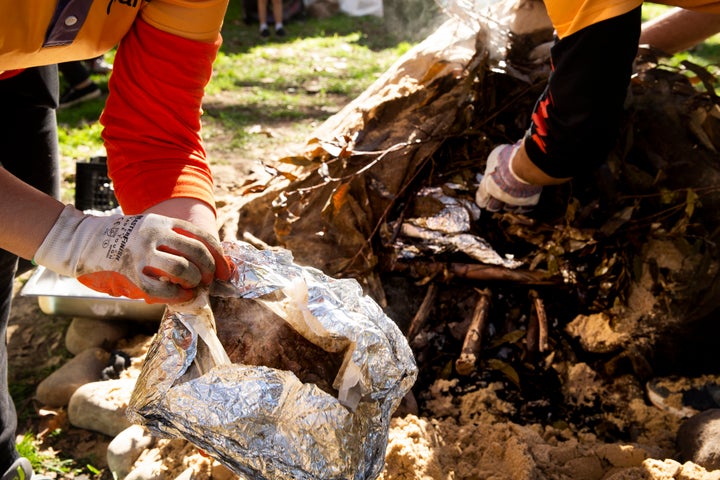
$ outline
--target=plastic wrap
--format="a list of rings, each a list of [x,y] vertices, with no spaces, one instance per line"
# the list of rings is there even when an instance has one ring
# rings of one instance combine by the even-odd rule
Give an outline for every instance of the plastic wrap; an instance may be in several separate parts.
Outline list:
[[[197,319],[193,314],[166,311],[137,382],[128,409],[132,421],[145,424],[158,436],[186,438],[238,474],[254,479],[375,479],[382,471],[391,415],[416,380],[417,370],[411,350],[399,329],[373,300],[364,295],[356,280],[331,278],[316,269],[296,265],[286,250],[258,250],[246,243],[224,243],[226,254],[237,264],[238,274],[228,285],[212,290],[210,299],[219,339],[232,363],[217,362],[207,344],[196,331]]]

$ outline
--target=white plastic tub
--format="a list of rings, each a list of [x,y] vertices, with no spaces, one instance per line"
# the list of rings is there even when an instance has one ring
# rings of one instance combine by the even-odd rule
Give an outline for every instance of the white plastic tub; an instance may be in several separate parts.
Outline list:
[[[20,295],[26,296],[37,297],[39,306],[43,313],[50,315],[71,316],[110,319],[131,319],[143,321],[154,320],[160,322],[165,308],[165,304],[148,304],[141,300],[135,300],[122,297],[114,297],[88,288],[75,279],[59,275],[40,266],[35,271],[21,290]]]
[[[352,16],[359,16],[372,15],[382,17],[384,13],[383,10],[383,0],[339,0],[339,7],[342,12]]]

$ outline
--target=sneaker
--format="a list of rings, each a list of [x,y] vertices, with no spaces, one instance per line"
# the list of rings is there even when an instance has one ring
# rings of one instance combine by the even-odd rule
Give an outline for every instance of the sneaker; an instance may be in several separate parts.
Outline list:
[[[266,38],[270,36],[270,32],[269,28],[265,27],[260,30],[260,35],[261,37]]]
[[[11,466],[0,479],[1,480],[52,480],[51,477],[37,474],[34,474],[31,464],[27,459],[21,457],[12,464]]]
[[[282,27],[280,27],[275,30],[275,34],[278,36],[282,37],[286,36],[286,32],[284,28]]]
[[[720,376],[707,375],[697,378],[691,378],[670,377],[654,379],[646,383],[646,391],[650,402],[657,407],[681,418],[686,418],[706,410],[714,408],[720,408]]]
[[[100,97],[102,93],[99,87],[96,84],[92,83],[85,88],[70,88],[60,99],[59,108],[64,108],[81,102]]]

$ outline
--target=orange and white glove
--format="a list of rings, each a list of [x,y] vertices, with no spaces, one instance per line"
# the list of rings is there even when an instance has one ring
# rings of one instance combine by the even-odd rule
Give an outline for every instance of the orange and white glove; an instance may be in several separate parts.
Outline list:
[[[210,234],[186,221],[154,214],[126,216],[120,215],[100,216],[86,215],[69,205],[64,209],[34,256],[34,262],[62,275],[74,277],[90,288],[112,295],[144,300],[148,303],[180,303],[192,300],[200,287],[207,286],[216,278],[227,281],[231,274],[231,263],[224,257],[221,243]]]
[[[484,175],[476,193],[476,204],[482,208],[492,212],[503,210],[520,213],[529,211],[538,203],[542,190],[542,186],[530,184],[520,179],[513,170],[511,162],[522,142],[522,140],[512,145],[508,144],[499,145],[489,154]]]

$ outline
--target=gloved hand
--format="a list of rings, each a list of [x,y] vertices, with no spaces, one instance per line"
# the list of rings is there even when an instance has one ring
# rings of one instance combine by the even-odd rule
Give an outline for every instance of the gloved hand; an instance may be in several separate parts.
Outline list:
[[[513,145],[505,144],[497,146],[489,155],[485,172],[477,191],[475,200],[478,206],[492,212],[503,209],[507,211],[524,212],[531,210],[538,202],[542,190],[542,186],[530,184],[520,179],[513,171],[510,164],[513,157],[522,144],[522,139]]]
[[[34,256],[34,261],[60,274],[76,278],[88,287],[112,295],[144,300],[149,303],[175,303],[191,301],[199,287],[209,285],[215,277],[227,281],[232,274],[231,263],[224,257],[221,244],[213,236],[186,221],[153,214],[126,216],[121,215],[99,216],[86,215],[68,204],[63,211]]]

